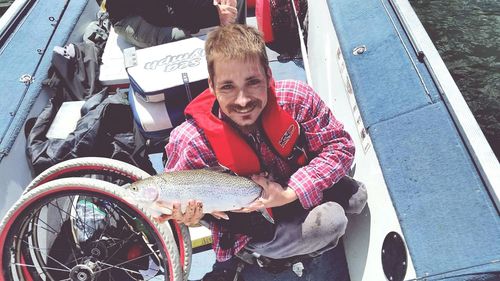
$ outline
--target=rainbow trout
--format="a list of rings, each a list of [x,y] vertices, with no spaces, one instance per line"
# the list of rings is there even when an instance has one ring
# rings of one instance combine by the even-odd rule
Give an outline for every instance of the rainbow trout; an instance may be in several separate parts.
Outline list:
[[[244,177],[237,176],[210,169],[200,169],[198,170],[187,170],[183,171],[167,172],[144,179],[133,183],[128,187],[129,193],[129,200],[140,204],[155,214],[161,213],[170,214],[174,202],[180,202],[183,209],[187,204],[188,200],[197,200],[203,202],[203,213],[210,213],[216,211],[227,211],[240,209],[247,206],[261,195],[262,188],[257,184],[251,180]],[[264,210],[262,212],[265,218],[273,223],[272,219]]]

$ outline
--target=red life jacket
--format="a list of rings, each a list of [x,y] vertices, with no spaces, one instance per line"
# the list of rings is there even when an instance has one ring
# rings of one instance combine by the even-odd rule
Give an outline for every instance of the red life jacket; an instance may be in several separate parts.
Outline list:
[[[220,164],[228,168],[235,173],[244,176],[260,173],[262,168],[260,164],[259,158],[251,147],[240,134],[232,125],[222,120],[211,111],[216,101],[215,95],[208,89],[207,89],[193,100],[185,109],[185,115],[193,118],[198,126],[203,130]],[[282,158],[288,161],[293,165],[301,166],[306,164],[307,158],[305,152],[298,144],[300,129],[299,125],[292,117],[292,116],[280,107],[277,102],[274,86],[274,81],[272,81],[268,93],[268,98],[267,103],[261,115],[262,126],[264,133],[275,152]]]

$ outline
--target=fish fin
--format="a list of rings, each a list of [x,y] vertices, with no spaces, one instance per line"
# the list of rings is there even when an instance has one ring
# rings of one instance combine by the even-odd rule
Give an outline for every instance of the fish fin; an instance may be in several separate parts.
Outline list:
[[[164,206],[157,202],[155,202],[148,206],[149,211],[150,211],[156,214],[163,214],[170,215],[172,214],[172,210],[169,208]]]
[[[264,209],[259,209],[259,213],[260,211],[261,213],[265,219],[269,221],[270,223],[275,224],[275,222],[271,215],[269,213],[267,209],[263,208]]]
[[[153,218],[158,218],[162,216],[160,215],[164,214],[160,211],[153,209],[148,209],[148,210],[150,214]]]

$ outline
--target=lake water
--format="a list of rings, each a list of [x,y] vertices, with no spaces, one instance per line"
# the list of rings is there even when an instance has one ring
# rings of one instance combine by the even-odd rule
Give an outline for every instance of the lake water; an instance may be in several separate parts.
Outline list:
[[[495,153],[500,159],[500,0],[409,0],[418,15],[451,73]]]
[[[500,0],[409,0],[412,5],[447,66],[475,117],[498,158],[500,158]]]

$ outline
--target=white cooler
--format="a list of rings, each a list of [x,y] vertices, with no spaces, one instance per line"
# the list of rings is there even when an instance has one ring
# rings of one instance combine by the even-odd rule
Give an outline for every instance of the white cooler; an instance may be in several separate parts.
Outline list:
[[[175,42],[138,50],[130,48],[124,50],[125,63],[130,81],[129,96],[129,101],[133,111],[135,120],[144,136],[155,141],[167,138],[171,130],[185,120],[184,110],[188,103],[208,87],[208,73],[204,50],[204,40],[196,37]]]
[[[169,136],[171,130],[182,123],[185,119],[184,114],[184,110],[188,102],[187,96],[175,96],[169,97],[163,101],[159,102],[147,102],[131,88],[129,89],[128,98],[134,117],[136,123],[143,136],[156,142],[164,140]]]
[[[140,95],[146,102],[159,102],[167,99],[171,96],[184,95],[193,97],[198,94],[201,88],[206,87],[208,75],[204,49],[204,40],[196,37],[148,48],[137,50],[130,48],[124,50],[125,62],[131,85],[136,94]]]
[[[124,39],[115,32],[112,26],[102,56],[99,77],[101,84],[105,86],[109,86],[113,89],[116,88],[127,89],[129,84],[129,79],[124,62],[124,50],[133,46],[125,41]],[[198,34],[193,34],[193,37],[197,37],[203,40],[206,38],[206,33],[214,29],[213,27],[200,30]]]

